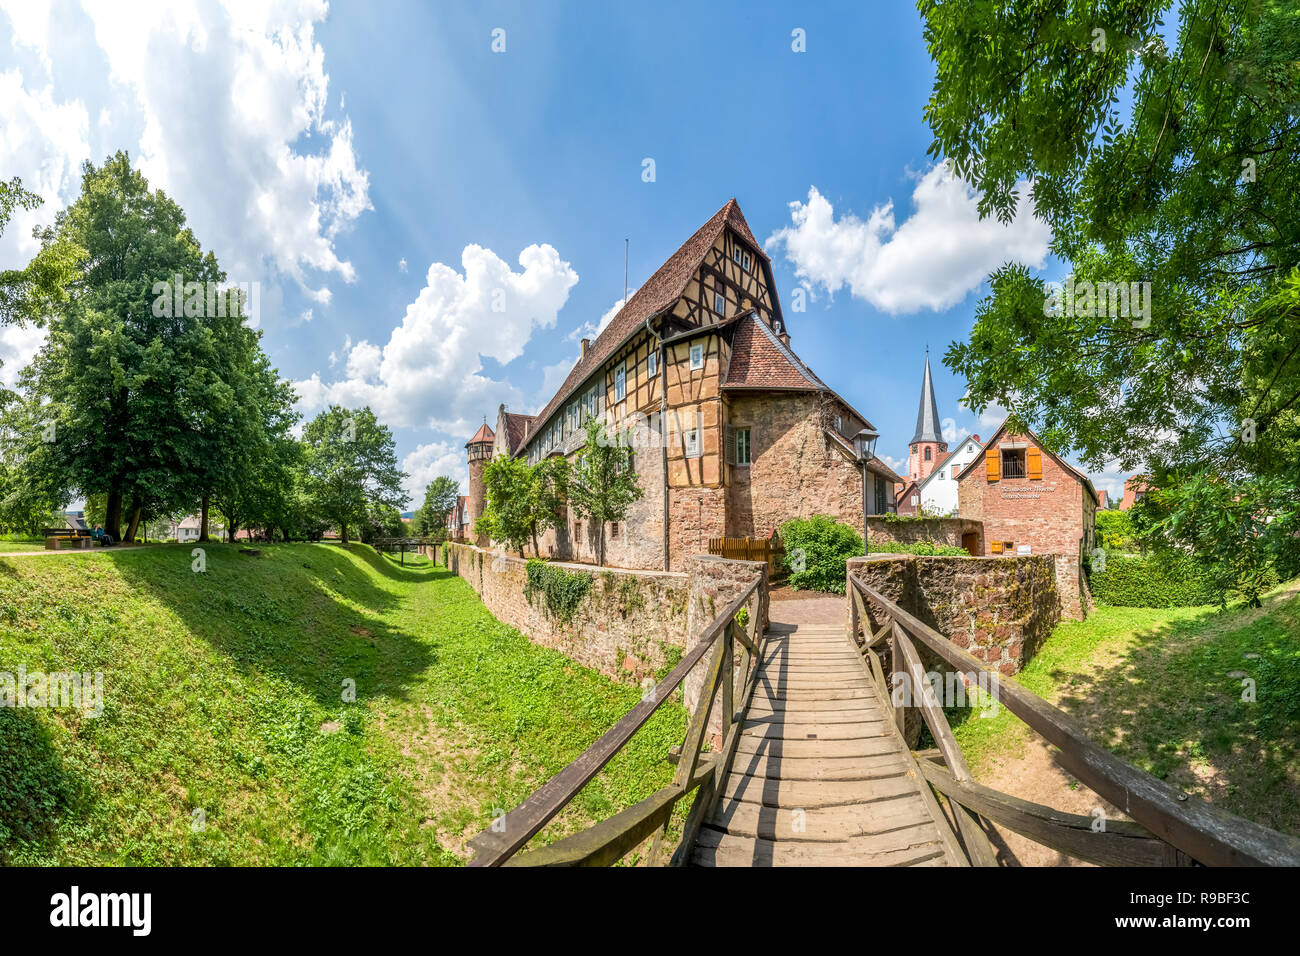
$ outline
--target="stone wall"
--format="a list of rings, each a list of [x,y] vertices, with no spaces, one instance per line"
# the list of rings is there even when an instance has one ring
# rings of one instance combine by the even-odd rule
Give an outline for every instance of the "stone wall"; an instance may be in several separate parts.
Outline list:
[[[439,559],[445,550],[447,567],[468,582],[495,618],[520,630],[535,643],[554,648],[574,660],[611,677],[635,683],[677,660],[687,640],[687,578],[686,574],[601,568],[576,564],[555,564],[567,571],[591,578],[588,595],[570,622],[555,621],[547,612],[543,596],[535,595],[531,604],[525,596],[526,560],[462,544],[446,543],[439,548]]]
[[[1056,587],[1055,557],[1035,555],[1003,558],[928,557],[900,555],[850,559],[848,573],[869,585],[987,665],[1009,675],[1017,673],[1036,653],[1061,618],[1061,601]]]
[[[446,566],[472,586],[490,612],[499,620],[520,630],[534,642],[558,650],[573,660],[616,679],[637,683],[675,663],[707,626],[757,578],[761,579],[754,605],[765,628],[768,621],[768,595],[763,562],[736,561],[709,555],[694,555],[687,559],[684,573],[596,568],[589,565],[553,563],[555,567],[590,577],[588,596],[570,622],[556,622],[547,613],[541,595],[530,603],[525,594],[527,561],[469,545],[448,542],[438,547],[439,562],[446,554]],[[689,709],[695,708],[706,675],[708,655],[683,682],[684,704]],[[714,734],[720,727],[720,714],[715,713],[710,725]]]
[[[847,412],[839,403],[814,393],[797,392],[789,394],[765,392],[753,395],[738,392],[729,396],[727,418],[729,425],[750,428],[751,465],[728,468],[726,536],[765,538],[784,521],[824,513],[860,529],[862,522],[862,482],[860,468],[833,447],[824,430],[833,426],[833,415],[839,413],[847,432],[857,421],[843,422]]]
[[[883,516],[867,518],[868,533],[873,549],[886,547],[891,544],[907,545],[923,540],[955,547],[964,547],[963,537],[968,534],[976,535],[975,541],[978,554],[984,554],[983,526],[980,521],[967,518],[937,517],[903,520],[890,520]]]

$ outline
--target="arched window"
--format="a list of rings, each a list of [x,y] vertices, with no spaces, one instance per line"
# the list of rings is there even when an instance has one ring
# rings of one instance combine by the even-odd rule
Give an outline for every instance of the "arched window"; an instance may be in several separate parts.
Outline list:
[[[927,447],[925,450],[925,454],[924,456],[926,461],[932,460],[932,453],[931,449]]]

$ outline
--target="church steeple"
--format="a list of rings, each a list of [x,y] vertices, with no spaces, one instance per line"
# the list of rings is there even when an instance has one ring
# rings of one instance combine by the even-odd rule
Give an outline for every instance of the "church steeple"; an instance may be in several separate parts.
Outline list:
[[[911,440],[912,445],[919,442],[934,442],[943,443],[936,401],[933,388],[927,347],[925,360],[923,380],[915,434]]]
[[[943,438],[937,405],[933,387],[927,347],[926,353],[921,394],[915,433],[909,444],[909,480],[916,482],[922,482],[933,470],[949,448]]]

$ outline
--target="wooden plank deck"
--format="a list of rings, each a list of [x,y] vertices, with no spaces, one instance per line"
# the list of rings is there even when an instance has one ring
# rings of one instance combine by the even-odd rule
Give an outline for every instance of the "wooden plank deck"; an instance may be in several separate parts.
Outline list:
[[[694,843],[691,860],[697,866],[823,865],[964,865],[943,822],[909,751],[895,727],[890,710],[866,672],[842,625],[805,624],[796,626],[774,625],[767,635],[758,685],[747,711],[732,768],[713,811]]]

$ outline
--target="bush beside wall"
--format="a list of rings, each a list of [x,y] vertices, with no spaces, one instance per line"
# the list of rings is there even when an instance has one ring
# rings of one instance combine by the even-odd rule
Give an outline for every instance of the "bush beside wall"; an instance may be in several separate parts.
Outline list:
[[[1202,605],[1220,603],[1225,593],[1192,559],[1181,555],[1154,554],[1146,557],[1106,556],[1104,572],[1098,569],[1095,561],[1088,582],[1096,602],[1113,606],[1161,608]]]

